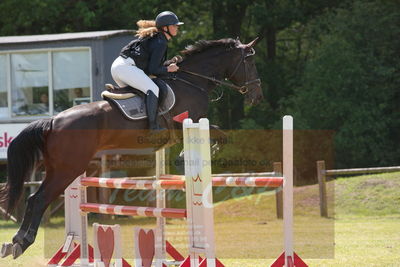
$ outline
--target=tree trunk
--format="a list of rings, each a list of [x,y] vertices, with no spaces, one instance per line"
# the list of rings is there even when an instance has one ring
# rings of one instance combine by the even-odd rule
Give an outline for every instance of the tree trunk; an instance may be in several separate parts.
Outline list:
[[[221,1],[212,1],[213,19],[213,35],[215,39],[218,39],[223,38],[226,31],[225,30],[225,25],[223,19],[223,15],[224,11],[223,2]]]
[[[275,60],[276,54],[276,31],[274,27],[272,26],[267,26],[264,31],[264,33],[267,49],[267,56],[266,60],[270,62]]]
[[[242,23],[246,12],[247,6],[251,4],[252,1],[244,1],[240,3],[232,1],[212,1],[213,19],[214,38],[233,38],[240,37]],[[227,92],[226,90],[224,97],[217,105],[218,115],[228,119],[218,119],[223,122],[222,128],[239,128],[240,124],[240,120],[244,118],[244,100],[243,96],[236,92]]]

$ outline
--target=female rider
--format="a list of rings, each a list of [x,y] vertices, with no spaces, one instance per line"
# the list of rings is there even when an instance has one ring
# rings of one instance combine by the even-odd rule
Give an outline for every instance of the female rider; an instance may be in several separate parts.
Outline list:
[[[111,73],[114,80],[120,87],[130,86],[134,88],[138,89],[146,94],[146,106],[149,125],[149,129],[153,132],[161,129],[157,122],[157,116],[159,89],[157,85],[150,79],[148,75],[160,76],[169,72],[175,72],[180,68],[175,64],[171,64],[163,67],[163,63],[166,59],[167,51],[167,42],[178,33],[178,26],[183,24],[173,12],[165,11],[159,14],[154,21],[141,20],[137,22],[139,28],[136,35],[138,37],[132,41],[122,49],[119,57],[115,59],[111,67]]]

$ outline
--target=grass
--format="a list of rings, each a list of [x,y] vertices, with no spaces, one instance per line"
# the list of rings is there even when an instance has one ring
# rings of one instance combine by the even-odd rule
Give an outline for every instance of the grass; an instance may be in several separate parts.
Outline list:
[[[295,251],[311,266],[400,266],[400,173],[362,176],[347,178],[340,178],[328,183],[328,190],[330,218],[319,217],[318,196],[318,189],[316,185],[296,188],[295,195]],[[275,218],[275,198],[271,193],[265,192],[218,203],[215,208],[215,224],[217,255],[226,266],[256,267],[267,266],[283,251],[282,232],[282,221]],[[0,259],[0,266],[44,266],[47,260],[63,242],[64,232],[62,219],[54,218],[50,227],[40,228],[36,242],[18,260]],[[154,227],[154,221],[140,218],[125,218],[118,221],[101,221],[108,224],[121,223],[124,255],[132,255],[133,247],[133,226]],[[186,228],[184,221],[170,220],[167,226],[169,240],[184,254],[187,241],[185,235]],[[0,241],[9,241],[17,229],[15,225],[9,222],[0,221]]]
[[[353,177],[349,180],[344,178],[338,179],[335,184],[336,198],[336,206],[337,215],[341,218],[356,216],[385,216],[400,215],[400,184],[399,173],[390,173],[392,174],[372,175]]]

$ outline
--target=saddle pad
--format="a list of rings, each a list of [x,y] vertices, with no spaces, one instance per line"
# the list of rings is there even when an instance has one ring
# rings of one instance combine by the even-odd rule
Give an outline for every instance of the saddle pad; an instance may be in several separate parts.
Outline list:
[[[138,120],[147,118],[147,114],[145,102],[143,97],[135,94],[134,96],[126,99],[114,99],[110,98],[103,94],[103,98],[112,103],[116,105],[121,111],[126,118],[132,120]],[[165,97],[164,96],[160,105],[159,103],[158,114],[162,115],[166,113],[174,106],[175,102],[175,97],[174,93],[168,84],[166,84],[167,89],[167,93]]]

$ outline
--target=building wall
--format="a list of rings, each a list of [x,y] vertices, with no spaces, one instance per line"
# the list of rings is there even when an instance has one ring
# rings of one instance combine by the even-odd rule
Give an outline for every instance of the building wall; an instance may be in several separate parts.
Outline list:
[[[90,47],[92,54],[92,100],[97,101],[101,100],[101,93],[104,89],[104,84],[109,83],[115,83],[111,76],[110,69],[113,61],[119,54],[123,46],[124,46],[132,40],[134,36],[133,34],[129,34],[125,35],[118,35],[111,38],[105,39],[75,40],[59,42],[46,42],[26,44],[4,45],[0,45],[0,51],[30,50],[40,49],[59,48],[82,47]]]
[[[114,60],[119,54],[122,47],[132,40],[133,36],[133,31],[123,31],[123,30],[111,35],[91,38],[46,41],[34,42],[13,43],[13,44],[0,42],[0,52],[15,52],[22,51],[27,52],[32,51],[69,48],[86,47],[90,48],[91,54],[90,58],[91,62],[91,77],[90,81],[91,85],[91,97],[92,101],[96,101],[101,100],[101,93],[104,89],[104,83],[114,83],[110,71],[111,65]],[[19,133],[15,129],[15,127],[22,127],[31,121],[39,119],[44,116],[38,117],[33,116],[20,119],[11,118],[9,119],[0,118],[0,133],[3,139],[7,134],[7,141],[10,137],[14,137]],[[5,144],[1,146],[0,153],[0,165],[4,164],[7,147],[5,142],[1,142]]]
[[[98,83],[96,76],[94,75],[94,71],[98,65],[102,65],[102,58],[94,60],[94,55],[99,54],[96,50],[102,40],[89,39],[87,40],[80,40],[56,41],[51,42],[29,43],[5,44],[0,44],[0,52],[5,52],[13,54],[20,52],[28,53],[32,51],[33,53],[44,51],[48,51],[54,49],[58,51],[62,51],[63,49],[78,48],[85,48],[90,50],[89,59],[92,62],[89,62],[91,70],[90,69],[88,75],[90,79],[89,87],[92,89],[96,83]],[[12,122],[17,121],[21,122],[21,120],[28,122],[34,120],[38,118],[37,116],[32,116],[30,119],[28,115],[26,118],[10,118],[7,122]],[[0,119],[0,123],[4,123],[4,119]],[[91,97],[92,96],[92,92],[90,92]],[[52,73],[48,73],[49,76]],[[51,100],[49,98],[49,103]]]
[[[101,93],[104,89],[104,85],[107,83],[116,84],[113,80],[110,72],[111,66],[116,57],[118,57],[121,50],[123,46],[130,42],[134,38],[133,33],[128,35],[122,35],[107,39],[102,41],[100,46],[98,48],[99,55],[102,60],[101,64],[96,65],[95,73],[94,77],[98,77],[98,84],[93,84],[93,101],[101,100]]]

